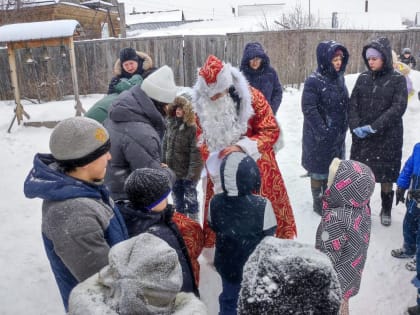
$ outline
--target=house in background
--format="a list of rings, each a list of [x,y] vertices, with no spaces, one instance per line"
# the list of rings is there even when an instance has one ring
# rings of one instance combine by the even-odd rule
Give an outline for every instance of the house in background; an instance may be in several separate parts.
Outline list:
[[[129,12],[126,16],[127,31],[130,32],[136,31],[136,33],[143,31],[157,30],[163,28],[174,27],[193,22],[202,21],[200,20],[186,20],[183,11],[178,9],[174,10],[170,10],[148,11],[137,12],[133,6],[132,12]]]
[[[42,0],[23,1],[16,0],[11,4],[2,2],[0,6],[0,25],[19,23],[69,19],[74,19],[78,21],[85,32],[82,37],[75,39],[93,39],[107,37],[125,37],[124,3],[119,4],[115,1],[108,1],[98,0],[84,1],[72,0],[68,1]]]

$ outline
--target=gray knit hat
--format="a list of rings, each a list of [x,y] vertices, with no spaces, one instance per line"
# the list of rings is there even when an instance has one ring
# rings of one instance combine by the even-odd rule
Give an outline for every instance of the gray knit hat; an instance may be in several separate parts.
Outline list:
[[[95,160],[110,150],[110,142],[108,133],[105,128],[101,124],[94,120],[86,117],[73,117],[64,120],[58,123],[52,132],[49,144],[50,150],[54,158],[62,165],[77,167],[78,166],[83,166]]]
[[[160,68],[145,78],[140,88],[152,99],[166,104],[172,103],[176,96],[178,88],[175,84],[173,72],[171,68],[165,65]]]
[[[183,280],[182,275],[182,270],[176,251],[166,242],[160,238],[150,233],[144,233],[119,243],[110,249],[108,256],[109,264],[103,268],[98,273],[78,284],[71,292],[69,303],[69,315],[97,314],[122,315],[150,315],[159,314],[163,315],[180,314],[176,310],[175,300],[182,287]],[[191,310],[181,314],[204,314],[201,312],[197,313]]]
[[[145,209],[150,210],[157,205],[167,197],[171,191],[170,179],[167,172],[162,169],[141,168],[133,171],[126,180],[124,187],[129,200],[136,209]]]

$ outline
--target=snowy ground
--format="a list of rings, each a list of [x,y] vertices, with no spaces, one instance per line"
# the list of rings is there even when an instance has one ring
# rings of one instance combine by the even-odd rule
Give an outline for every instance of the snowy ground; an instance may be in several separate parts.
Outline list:
[[[6,132],[12,118],[14,105],[14,101],[2,101],[0,105],[0,132],[4,132],[0,139],[2,149],[0,173],[0,193],[3,203],[0,209],[0,228],[3,238],[0,247],[1,256],[0,261],[0,315],[64,314],[60,297],[43,248],[40,230],[41,218],[41,200],[29,200],[23,196],[23,181],[31,167],[33,156],[36,152],[48,152],[48,141],[51,130],[46,128],[37,128],[14,125],[10,134]],[[370,314],[393,315],[403,314],[407,306],[415,304],[416,292],[409,282],[415,274],[406,270],[404,266],[407,260],[398,260],[390,256],[390,250],[399,247],[402,241],[402,222],[405,208],[402,204],[393,209],[393,224],[387,228],[382,226],[379,221],[380,199],[380,187],[377,186],[371,202],[373,217],[371,241],[359,295],[349,301],[351,314],[358,315]],[[311,196],[308,179],[300,176],[306,172],[300,165],[301,153],[301,136],[303,119],[300,107],[301,91],[287,88],[278,114],[284,133],[285,146],[276,156],[285,181],[294,211],[298,230],[297,241],[313,244],[319,217],[312,210]],[[39,104],[24,103],[25,109],[31,116],[31,121],[59,120],[74,115],[74,100],[68,96],[64,101]],[[420,134],[416,126],[420,120],[420,103],[415,94],[410,100],[407,111],[404,117],[404,134],[403,163],[410,154],[414,144],[420,141]],[[217,273],[201,257],[202,269],[200,289],[202,298],[208,306],[210,315],[217,314],[220,283]],[[81,97],[82,104],[87,109],[103,95],[96,94]],[[420,91],[420,72],[412,71],[411,75],[416,91]],[[350,75],[345,78],[350,90],[353,86],[356,75]],[[347,150],[351,144],[351,138],[347,137]]]

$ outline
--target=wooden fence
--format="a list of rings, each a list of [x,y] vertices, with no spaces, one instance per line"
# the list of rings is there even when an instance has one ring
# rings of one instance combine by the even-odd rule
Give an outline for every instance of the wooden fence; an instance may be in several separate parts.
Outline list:
[[[315,51],[317,45],[320,41],[332,39],[344,44],[349,49],[350,57],[347,73],[357,73],[366,69],[361,57],[362,47],[375,37],[385,36],[390,39],[393,48],[398,54],[403,47],[410,47],[415,55],[420,49],[420,29],[398,31],[338,30],[297,30],[249,33],[239,33],[224,35],[179,36],[96,40],[80,41],[75,43],[75,51],[80,94],[105,93],[112,75],[113,65],[121,48],[128,46],[147,53],[152,57],[157,67],[166,64],[173,68],[177,85],[192,86],[196,80],[197,68],[201,66],[210,53],[235,66],[239,66],[242,56],[243,48],[248,41],[259,41],[264,45],[271,60],[271,64],[277,71],[283,85],[294,85],[302,83],[305,79],[317,66]],[[50,59],[47,63],[41,60],[41,51],[34,50],[33,54],[37,62],[33,64],[24,64],[23,50],[17,53],[17,68],[21,93],[25,97],[41,100],[58,99],[64,95],[73,93],[68,56],[61,57],[59,48],[49,48]],[[13,99],[7,55],[7,49],[3,48],[0,53],[0,99]]]

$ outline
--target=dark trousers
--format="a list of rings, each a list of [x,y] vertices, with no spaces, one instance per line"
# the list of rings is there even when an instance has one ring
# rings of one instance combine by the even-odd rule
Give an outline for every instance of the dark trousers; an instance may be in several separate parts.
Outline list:
[[[240,288],[241,288],[240,283],[235,284],[227,281],[222,277],[222,292],[219,296],[219,315],[237,315],[237,306]]]
[[[197,197],[196,183],[189,180],[180,179],[175,181],[172,191],[172,196],[176,210],[177,211],[184,214],[189,214],[198,213],[199,209],[199,205]]]
[[[409,253],[416,253],[416,265],[417,275],[412,282],[418,291],[417,300],[417,304],[420,305],[420,243],[420,210],[418,207],[414,207],[409,213],[408,208],[403,221],[403,225],[404,249]]]

